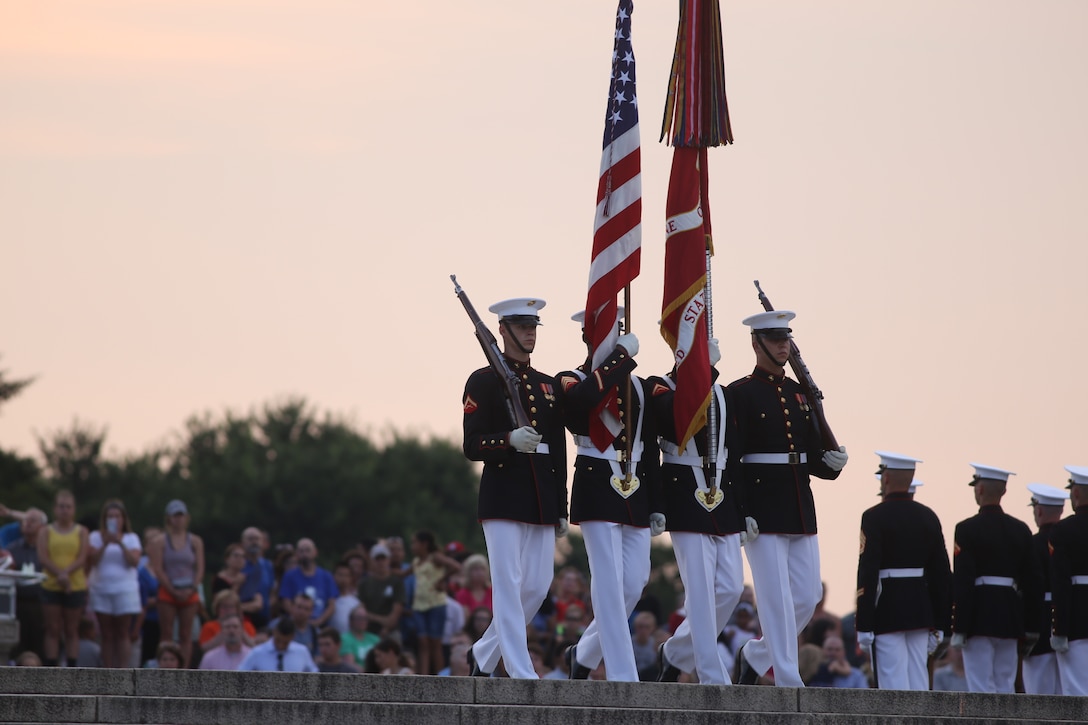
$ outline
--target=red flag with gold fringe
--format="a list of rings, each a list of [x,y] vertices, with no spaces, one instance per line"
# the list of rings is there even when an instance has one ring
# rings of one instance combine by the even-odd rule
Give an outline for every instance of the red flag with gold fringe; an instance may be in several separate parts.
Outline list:
[[[708,193],[707,147],[733,143],[726,98],[720,13],[718,0],[682,0],[679,26],[661,136],[675,147],[666,208],[666,243],[661,333],[674,352],[676,395],[674,401],[674,424],[681,450],[693,435],[706,425],[712,382],[708,351],[710,301],[707,288],[709,256],[713,254]]]

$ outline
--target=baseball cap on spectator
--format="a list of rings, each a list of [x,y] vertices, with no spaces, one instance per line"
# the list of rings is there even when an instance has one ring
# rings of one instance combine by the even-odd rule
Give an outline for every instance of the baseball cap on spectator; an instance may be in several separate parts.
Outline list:
[[[459,554],[465,552],[465,545],[458,541],[451,541],[445,546],[445,551],[450,554]]]
[[[370,551],[370,557],[373,559],[381,556],[390,557],[390,551],[386,545],[379,543],[373,546]]]
[[[183,501],[176,499],[172,500],[166,505],[165,512],[167,516],[172,516],[178,514],[188,514],[186,505]]]

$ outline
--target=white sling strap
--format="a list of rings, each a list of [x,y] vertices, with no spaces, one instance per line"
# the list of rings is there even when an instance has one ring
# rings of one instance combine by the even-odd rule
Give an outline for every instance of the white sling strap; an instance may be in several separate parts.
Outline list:
[[[589,436],[574,434],[573,438],[577,448],[577,455],[608,461],[612,470],[613,476],[622,477],[626,474],[621,470],[620,462],[623,452],[610,447],[602,452],[593,444]],[[633,464],[637,464],[641,459],[644,449],[642,434],[645,411],[644,391],[641,384],[632,373],[632,387],[639,401],[639,406],[636,424],[635,436],[631,448],[631,460]],[[575,369],[573,373],[583,381],[588,377],[583,371]]]

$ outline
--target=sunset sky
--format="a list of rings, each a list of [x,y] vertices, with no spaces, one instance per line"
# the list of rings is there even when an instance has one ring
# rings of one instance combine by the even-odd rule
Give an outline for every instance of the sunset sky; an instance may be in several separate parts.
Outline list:
[[[38,380],[0,412],[0,446],[31,456],[38,435],[81,421],[108,426],[108,450],[117,456],[170,440],[194,412],[240,411],[297,394],[379,436],[394,430],[459,439],[463,380],[485,362],[447,275],[454,273],[480,311],[498,299],[532,294],[548,300],[534,365],[547,372],[573,367],[585,354],[570,314],[584,305],[616,3],[603,1],[396,3],[320,0],[82,0],[0,4],[0,370]],[[824,572],[835,613],[852,610],[859,517],[875,500],[876,448],[921,457],[919,498],[941,515],[949,541],[955,522],[973,514],[970,461],[1014,470],[1005,509],[1029,521],[1027,482],[1065,486],[1065,464],[1088,465],[1088,398],[1079,379],[1088,351],[1084,330],[1088,179],[1088,4],[1080,0],[917,0],[899,3],[832,0],[722,3],[728,95],[736,144],[710,152],[711,204],[715,226],[714,321],[726,381],[749,373],[753,359],[740,319],[760,309],[751,280],[759,279],[775,306],[796,310],[795,339],[825,395],[828,419],[852,458],[838,482],[816,482]],[[642,375],[666,372],[670,352],[655,330],[661,304],[664,207],[671,150],[657,141],[676,28],[676,3],[636,1],[633,22],[643,143],[643,264],[631,304]]]

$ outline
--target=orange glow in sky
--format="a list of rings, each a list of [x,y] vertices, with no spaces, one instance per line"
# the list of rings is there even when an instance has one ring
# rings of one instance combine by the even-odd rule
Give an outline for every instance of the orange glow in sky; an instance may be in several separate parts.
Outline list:
[[[0,445],[32,455],[38,434],[81,420],[108,425],[112,453],[134,452],[169,438],[193,412],[241,410],[293,393],[350,417],[363,429],[460,437],[462,383],[484,361],[447,276],[454,272],[479,310],[501,298],[533,294],[548,300],[534,365],[548,373],[575,366],[585,354],[570,314],[584,306],[615,2],[563,0],[540,4],[490,0],[422,4],[308,0],[82,0],[3,5],[0,20],[0,368],[39,380],[2,410]],[[741,319],[760,309],[751,281],[758,278],[776,306],[796,310],[795,338],[826,398],[826,414],[852,459],[838,482],[815,482],[829,610],[852,611],[859,517],[876,500],[876,448],[921,457],[919,500],[937,510],[950,540],[955,522],[973,514],[971,460],[1016,471],[1004,508],[1029,522],[1027,482],[1064,485],[1066,464],[1088,465],[1086,396],[1079,378],[1088,354],[1084,323],[1088,236],[1088,136],[1083,131],[1088,102],[1088,4],[1078,0],[916,0],[912,2],[747,0],[722,3],[726,71],[735,145],[709,152],[714,233],[714,322],[726,381],[749,373],[753,360]],[[642,374],[662,374],[671,358],[655,327],[661,305],[664,207],[670,149],[656,142],[676,28],[676,3],[636,2],[633,30],[643,134],[643,265],[631,302]]]

